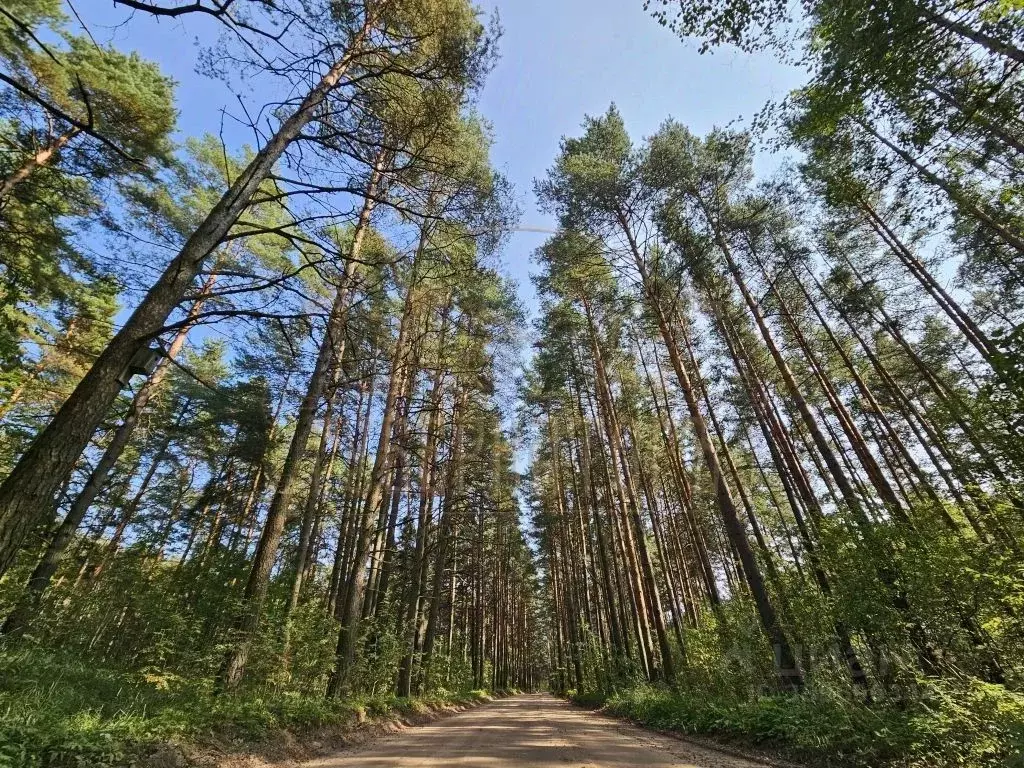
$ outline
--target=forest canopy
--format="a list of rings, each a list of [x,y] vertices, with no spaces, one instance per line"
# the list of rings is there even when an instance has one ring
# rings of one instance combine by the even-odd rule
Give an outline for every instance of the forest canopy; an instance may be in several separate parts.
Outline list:
[[[542,689],[660,728],[702,734],[812,763],[845,766],[1011,766],[1024,759],[1024,571],[1024,271],[1024,14],[1019,3],[832,0],[652,0],[633,8],[708,53],[722,46],[799,65],[806,82],[747,123],[698,131],[668,102],[658,129],[639,138],[614,103],[563,138],[532,192],[555,226],[531,257],[535,307],[502,261],[523,197],[492,159],[495,135],[480,96],[499,59],[501,26],[467,0],[115,0],[125,26],[162,18],[181,36],[205,23],[218,41],[195,56],[202,77],[261,83],[259,113],[240,103],[249,144],[183,131],[177,83],[141,52],[96,38],[85,5],[49,0],[8,0],[0,10],[0,766],[130,765],[163,743],[222,731],[251,740],[382,713]],[[768,151],[781,161],[776,173],[756,172]]]

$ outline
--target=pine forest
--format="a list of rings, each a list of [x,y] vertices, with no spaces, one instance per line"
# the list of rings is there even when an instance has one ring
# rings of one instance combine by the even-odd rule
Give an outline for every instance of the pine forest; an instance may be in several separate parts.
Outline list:
[[[531,100],[535,85],[489,92],[491,80],[515,81],[522,57],[545,57],[504,33],[513,3],[415,0],[0,0],[0,767],[229,765],[213,758],[377,721],[547,697],[789,765],[890,768],[1024,767],[1024,7],[1019,0],[634,0],[596,5],[688,62],[747,57],[795,74],[797,87],[755,94],[753,113],[713,126],[649,86],[642,95],[656,122],[638,130],[612,84],[597,83],[601,106],[564,115],[565,105]],[[543,146],[542,165],[526,173],[497,150],[509,143]],[[460,759],[408,765],[556,766],[463,751]],[[516,112],[520,132],[510,137],[489,113],[499,101]],[[559,36],[569,58],[610,42]],[[530,134],[552,109],[564,126],[550,137]]]

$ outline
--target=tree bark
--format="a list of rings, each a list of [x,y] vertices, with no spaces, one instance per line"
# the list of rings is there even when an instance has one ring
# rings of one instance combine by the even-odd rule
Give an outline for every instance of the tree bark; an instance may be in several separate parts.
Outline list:
[[[375,194],[382,177],[381,160],[379,156],[367,185],[367,192],[356,226],[342,278],[337,290],[307,389],[299,408],[293,434],[274,496],[269,507],[243,596],[242,607],[234,625],[234,639],[225,656],[217,677],[218,690],[236,689],[242,678],[269,586],[269,579],[292,500],[299,471],[319,405],[327,383],[332,365],[344,357],[345,345],[344,325],[362,245],[369,227]]]
[[[341,625],[335,656],[335,665],[328,682],[327,697],[337,697],[346,688],[354,659],[359,630],[361,609],[367,579],[366,562],[380,509],[384,496],[392,449],[393,435],[399,415],[399,399],[406,386],[406,377],[414,374],[409,357],[417,311],[417,264],[427,241],[425,231],[421,237],[412,268],[393,358],[376,451],[368,489],[361,512],[362,519],[355,531],[353,556],[339,618]]]
[[[46,167],[60,150],[74,138],[81,133],[81,128],[73,127],[56,137],[46,146],[35,152],[26,162],[0,183],[0,208],[4,206],[5,199],[11,195],[15,187],[29,178],[41,168]]]
[[[304,127],[314,120],[321,104],[340,83],[361,50],[376,19],[371,14],[355,34],[345,52],[332,66],[235,180],[170,263],[136,309],[100,355],[46,428],[38,435],[0,486],[0,576],[7,572],[30,529],[53,515],[55,493],[64,483],[122,387],[118,380],[136,354],[160,333],[173,309],[179,304],[212,252],[218,247],[290,144],[300,136]]]

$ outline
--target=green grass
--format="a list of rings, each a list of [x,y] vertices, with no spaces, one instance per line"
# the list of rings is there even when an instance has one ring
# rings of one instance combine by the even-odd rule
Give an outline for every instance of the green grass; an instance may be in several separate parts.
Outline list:
[[[767,697],[746,701],[726,700],[702,693],[673,691],[654,687],[631,688],[602,698],[593,694],[573,697],[578,703],[603,706],[607,712],[655,728],[693,734],[704,734],[732,742],[779,751],[791,758],[812,765],[824,764],[854,768],[1024,768],[1024,696],[969,678],[965,680],[921,683],[921,696],[910,704],[869,706],[825,693]]]
[[[200,741],[215,733],[220,741],[233,738],[245,743],[263,741],[284,728],[298,733],[322,726],[354,722],[365,717],[409,716],[424,713],[443,705],[477,703],[487,696],[484,692],[442,693],[414,700],[385,696],[331,702],[318,693],[250,691],[230,696],[213,696],[210,680],[192,680],[156,672],[130,672],[105,669],[37,651],[0,654],[0,768],[70,768],[119,766],[128,764],[133,757],[156,743]]]

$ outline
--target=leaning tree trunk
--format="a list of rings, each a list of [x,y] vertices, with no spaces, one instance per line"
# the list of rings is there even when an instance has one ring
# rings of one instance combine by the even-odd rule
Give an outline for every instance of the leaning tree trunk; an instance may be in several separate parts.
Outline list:
[[[673,329],[644,259],[624,215],[620,212],[619,220],[624,234],[627,238],[649,307],[653,313],[687,406],[696,438],[715,486],[715,496],[729,542],[739,558],[764,631],[774,650],[780,687],[788,691],[800,691],[804,685],[803,675],[799,669],[789,641],[780,623],[733,498],[697,398],[697,394],[683,360]],[[676,317],[677,323],[685,334],[681,318]]]
[[[944,192],[952,203],[966,215],[972,217],[1017,252],[1018,256],[1024,255],[1024,235],[1015,226],[1008,226],[999,220],[1000,214],[978,200],[969,192],[955,182],[934,172],[908,152],[880,133],[864,121],[858,121],[859,125],[868,133],[892,152],[928,182]]]
[[[81,128],[73,127],[53,139],[49,144],[35,152],[25,163],[0,183],[0,208],[4,206],[5,199],[10,196],[17,185],[25,181],[41,168],[45,167],[51,163],[58,152],[75,137],[81,133]]]
[[[797,691],[803,689],[803,676],[798,668],[792,649],[779,621],[742,523],[697,399],[696,393],[683,361],[667,318],[661,307],[660,300],[647,286],[649,299],[687,406],[696,437],[714,483],[716,499],[729,541],[738,554],[763,628],[775,651],[780,685],[785,690]]]
[[[416,300],[418,291],[416,262],[420,259],[427,235],[423,234],[415,257],[392,362],[391,373],[369,485],[361,510],[356,509],[356,518],[361,511],[361,519],[355,530],[353,555],[343,600],[339,601],[341,623],[335,655],[335,665],[328,682],[327,697],[337,697],[346,688],[354,659],[359,630],[361,609],[367,580],[365,564],[376,527],[375,518],[384,499],[394,432],[400,415],[399,400],[405,389],[406,377],[414,374],[411,370],[410,349],[414,343],[414,326],[417,316]]]
[[[595,323],[588,301],[584,299],[585,312],[588,322],[589,339],[595,367],[598,401],[603,418],[610,457],[609,472],[616,487],[623,514],[623,546],[637,605],[637,627],[648,675],[653,679],[656,675],[653,645],[650,626],[653,617],[661,654],[668,654],[662,660],[662,668],[667,679],[671,679],[674,672],[658,595],[655,587],[649,553],[644,539],[645,531],[640,516],[628,461],[624,454],[623,442],[615,410],[615,405],[601,348],[598,344]]]
[[[428,561],[426,554],[427,534],[432,513],[435,475],[438,461],[437,449],[444,383],[444,369],[439,360],[432,380],[425,445],[422,456],[420,474],[420,494],[417,517],[416,537],[410,572],[410,580],[405,599],[405,612],[401,630],[409,636],[405,639],[406,647],[400,665],[397,683],[397,695],[404,697],[412,695],[413,669],[418,629],[416,625],[420,612],[422,600],[421,591],[427,575]],[[443,353],[448,320],[447,308],[442,319],[439,346],[439,356]]]
[[[1024,64],[1024,51],[1016,47],[1011,43],[992,36],[971,27],[956,19],[952,19],[922,4],[919,8],[919,13],[921,18],[932,23],[937,27],[960,37],[993,53],[1007,58],[1019,64]]]
[[[594,537],[600,565],[602,592],[604,597],[607,616],[606,620],[611,639],[614,666],[618,668],[626,654],[622,639],[622,632],[614,597],[615,593],[603,527],[601,521],[592,470],[589,435],[578,388],[576,388],[573,410],[574,430],[579,448],[579,462],[581,469],[581,480],[583,505],[589,504],[593,512],[594,528]]]
[[[223,690],[235,689],[241,681],[269,587],[270,575],[295,490],[300,468],[319,405],[328,381],[332,363],[344,357],[345,341],[344,324],[355,274],[374,204],[374,195],[381,177],[379,158],[368,183],[366,197],[353,236],[341,283],[338,287],[311,377],[297,415],[292,439],[281,470],[281,475],[266,517],[242,600],[242,605],[234,626],[234,639],[225,656],[217,677],[218,687]]]
[[[324,414],[320,440],[314,460],[300,524],[300,534],[295,559],[295,572],[293,576],[287,604],[285,609],[281,657],[283,671],[288,675],[290,668],[290,659],[292,626],[294,613],[298,607],[311,546],[313,523],[321,496],[321,489],[323,484],[331,431],[333,424],[334,405],[337,395],[336,389],[328,395]],[[335,370],[340,370],[342,361],[337,361]]]
[[[211,254],[222,242],[290,144],[298,138],[306,126],[314,120],[327,96],[337,87],[361,51],[376,17],[368,15],[344,52],[249,163],[185,243],[120,330],[115,335],[50,423],[36,438],[0,487],[0,577],[9,569],[30,530],[53,516],[56,492],[63,485],[122,388],[119,380],[135,356],[163,329],[171,312],[178,306]]]
[[[420,669],[421,691],[430,669],[439,621],[443,573],[450,544],[449,539],[450,531],[453,524],[454,508],[458,496],[462,473],[463,443],[463,425],[469,389],[461,384],[453,406],[451,447],[448,471],[445,483],[445,494],[438,524],[433,580],[427,618]]]
[[[159,366],[136,394],[122,422],[56,531],[28,580],[25,592],[0,629],[0,634],[20,634],[37,611],[42,597],[58,568],[60,560],[93,502],[103,487],[113,468],[127,446],[141,415],[154,395],[159,389],[170,368],[170,362],[178,356],[195,321],[215,283],[215,274],[211,274],[190,310],[185,323],[176,334]],[[187,404],[179,411],[183,415],[187,409]]]
[[[713,311],[712,315],[724,340],[735,368],[753,406],[756,418],[783,484],[804,551],[808,559],[814,580],[823,596],[830,600],[833,594],[831,584],[820,561],[818,549],[801,511],[801,504],[817,509],[820,516],[817,500],[808,484],[803,484],[794,477],[803,474],[794,450],[786,452],[779,439],[781,427],[772,421],[774,414],[764,407],[763,399],[764,394],[759,381],[755,380],[750,361],[744,357],[744,350],[732,339],[726,321]],[[870,697],[870,681],[852,642],[850,630],[842,620],[834,620],[833,626],[837,641],[853,683],[864,690]]]

